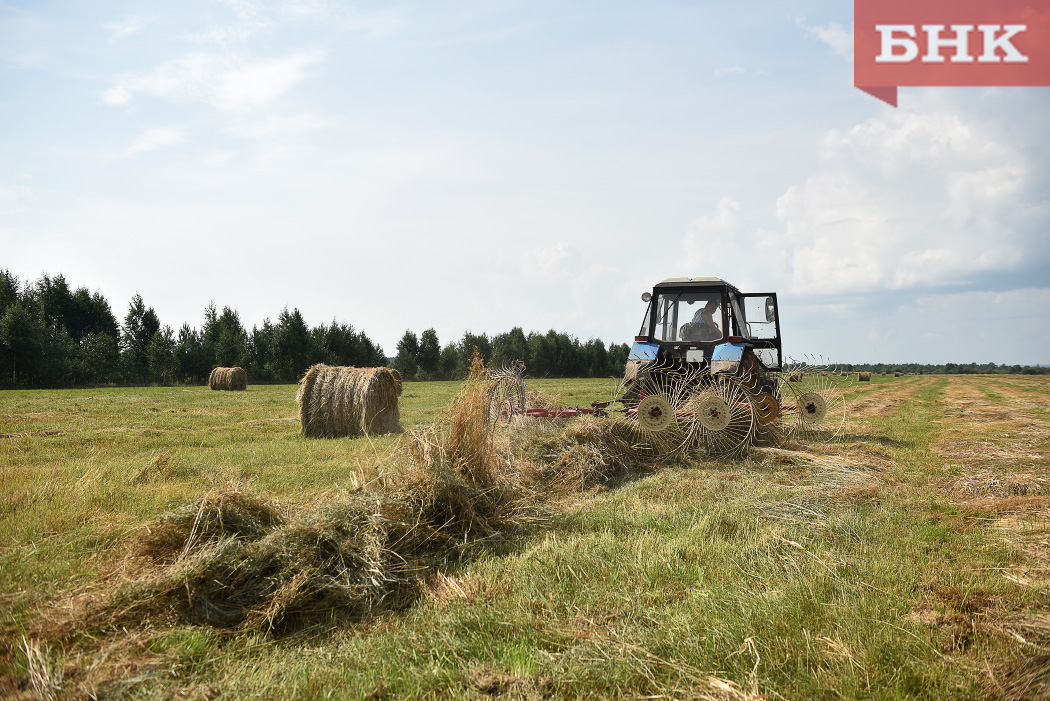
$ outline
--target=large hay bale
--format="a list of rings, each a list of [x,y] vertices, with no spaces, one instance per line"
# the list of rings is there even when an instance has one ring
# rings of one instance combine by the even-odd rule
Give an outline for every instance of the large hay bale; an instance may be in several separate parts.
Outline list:
[[[863,382],[866,381],[871,381],[871,377],[872,373],[870,372],[860,372],[858,375],[858,380]]]
[[[901,377],[902,375],[902,373],[898,371],[895,371],[893,374],[894,377]]]
[[[397,432],[401,431],[398,398],[399,383],[389,368],[356,368],[317,364],[308,369],[301,381],[296,399],[299,407],[300,435],[311,437],[338,437]]]
[[[211,372],[208,379],[208,387],[212,390],[225,390],[238,391],[247,389],[247,378],[246,371],[240,367],[216,367]]]

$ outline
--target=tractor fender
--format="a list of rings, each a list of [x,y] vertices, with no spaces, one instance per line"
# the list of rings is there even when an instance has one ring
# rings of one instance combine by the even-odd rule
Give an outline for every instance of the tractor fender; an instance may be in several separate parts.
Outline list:
[[[631,361],[653,361],[657,359],[659,348],[659,344],[635,341],[632,346],[628,360]]]
[[[736,374],[744,355],[746,348],[745,344],[741,343],[727,343],[716,346],[713,350],[711,361],[711,372],[719,374]]]

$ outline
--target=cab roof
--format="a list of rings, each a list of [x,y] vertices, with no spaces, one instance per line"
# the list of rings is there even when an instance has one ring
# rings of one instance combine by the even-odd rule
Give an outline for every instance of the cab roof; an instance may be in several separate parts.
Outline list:
[[[666,279],[656,284],[655,288],[701,287],[728,287],[737,293],[739,291],[735,286],[717,277],[676,277]]]

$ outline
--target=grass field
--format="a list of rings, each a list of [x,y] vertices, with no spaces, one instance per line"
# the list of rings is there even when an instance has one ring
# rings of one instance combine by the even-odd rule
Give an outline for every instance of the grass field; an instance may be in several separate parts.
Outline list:
[[[702,459],[651,466],[642,476],[565,494],[544,505],[543,518],[498,547],[478,547],[434,572],[411,605],[350,623],[286,635],[181,623],[58,632],[46,623],[63,620],[72,600],[118,579],[144,524],[216,490],[235,488],[288,509],[308,509],[345,496],[380,478],[409,435],[319,441],[298,437],[294,386],[250,386],[247,392],[213,392],[197,387],[1,392],[0,410],[0,696],[19,698],[405,698],[847,698],[1050,698],[1050,380],[1037,376],[878,376],[857,386],[846,431],[836,443],[757,449],[734,461]],[[460,383],[406,383],[400,407],[406,428],[443,417]],[[571,406],[611,396],[614,380],[548,380],[529,384]]]

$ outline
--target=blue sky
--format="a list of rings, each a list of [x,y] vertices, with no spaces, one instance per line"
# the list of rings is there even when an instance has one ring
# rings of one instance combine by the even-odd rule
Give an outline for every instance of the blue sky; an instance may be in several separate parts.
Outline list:
[[[172,326],[201,324],[207,302],[235,308],[248,328],[286,306],[299,308],[310,324],[350,321],[391,353],[403,331],[435,327],[444,343],[465,332],[562,329],[585,340],[630,341],[644,312],[640,294],[664,277],[717,275],[747,290],[779,292],[786,354],[843,361],[1049,363],[1050,338],[1050,88],[903,88],[896,111],[852,87],[852,2],[510,2],[345,3],[322,0],[193,0],[185,2],[0,2],[0,266],[27,280],[46,271],[105,294],[120,319],[136,291]]]

